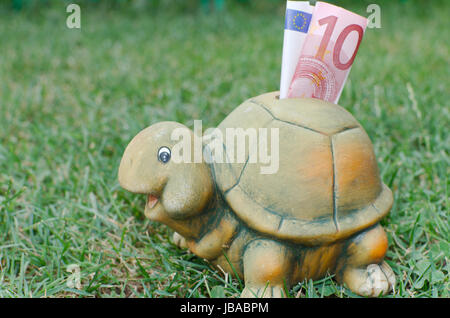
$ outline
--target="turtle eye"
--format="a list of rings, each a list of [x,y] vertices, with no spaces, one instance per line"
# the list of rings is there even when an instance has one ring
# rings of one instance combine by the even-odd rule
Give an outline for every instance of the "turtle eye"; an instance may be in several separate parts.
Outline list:
[[[158,160],[162,162],[162,163],[166,163],[170,160],[171,156],[171,150],[167,147],[161,147],[158,151]]]

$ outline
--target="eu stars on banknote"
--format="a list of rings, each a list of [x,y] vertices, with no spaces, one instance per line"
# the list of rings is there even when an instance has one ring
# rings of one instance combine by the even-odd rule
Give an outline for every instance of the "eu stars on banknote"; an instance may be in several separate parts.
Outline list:
[[[287,9],[286,11],[285,22],[285,29],[306,33],[308,32],[308,31],[312,16],[312,14],[305,12],[291,9]]]

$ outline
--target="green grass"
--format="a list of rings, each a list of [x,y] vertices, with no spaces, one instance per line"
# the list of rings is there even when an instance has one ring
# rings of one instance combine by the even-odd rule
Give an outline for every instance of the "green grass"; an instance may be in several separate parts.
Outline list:
[[[0,24],[0,297],[70,297],[75,296],[120,297],[182,297],[237,296],[242,289],[241,281],[211,269],[206,262],[170,243],[171,230],[145,219],[142,212],[145,198],[123,191],[117,183],[117,168],[125,146],[138,131],[158,121],[173,120],[192,125],[194,119],[203,119],[204,125],[215,126],[235,107],[249,97],[278,89],[282,46],[283,8],[273,13],[238,9],[222,16],[191,14],[183,15],[89,8],[82,12],[82,30],[70,30],[65,27],[65,7],[56,7],[36,13],[4,11]],[[398,279],[394,297],[449,297],[449,209],[449,71],[448,2],[428,6],[410,1],[399,3],[393,1],[382,4],[382,29],[371,29],[366,33],[340,101],[362,124],[373,141],[383,181],[394,190],[395,201],[392,211],[382,222],[387,231],[390,245],[387,258]],[[327,277],[320,281],[297,284],[290,292],[291,297],[356,296]],[[76,263],[81,269],[81,289],[69,288],[66,283],[71,273],[66,268]],[[352,4],[349,9],[365,14],[365,6]]]

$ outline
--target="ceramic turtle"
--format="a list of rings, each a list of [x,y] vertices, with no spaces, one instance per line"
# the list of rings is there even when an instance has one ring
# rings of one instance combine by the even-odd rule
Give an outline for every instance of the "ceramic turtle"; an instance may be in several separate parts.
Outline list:
[[[249,146],[245,149],[246,162],[226,160],[219,162],[205,160],[187,163],[172,162],[171,148],[178,142],[173,140],[172,131],[186,126],[173,122],[161,122],[148,127],[135,136],[126,148],[119,167],[119,183],[126,190],[147,195],[145,215],[152,220],[164,223],[175,231],[173,239],[177,245],[189,248],[193,253],[230,273],[239,275],[246,283],[241,297],[283,297],[287,288],[306,279],[318,279],[329,273],[355,293],[364,296],[377,296],[388,293],[395,285],[395,275],[384,259],[388,244],[387,237],[379,221],[390,211],[393,201],[392,192],[380,179],[377,163],[371,142],[365,131],[349,112],[340,106],[316,99],[279,99],[276,91],[249,99],[232,111],[217,128],[225,134],[226,128],[278,128],[279,167],[276,173],[268,174],[261,173],[261,163],[249,163]],[[236,152],[239,148],[229,149],[223,144],[225,155]],[[207,143],[203,143],[204,154],[211,152]]]

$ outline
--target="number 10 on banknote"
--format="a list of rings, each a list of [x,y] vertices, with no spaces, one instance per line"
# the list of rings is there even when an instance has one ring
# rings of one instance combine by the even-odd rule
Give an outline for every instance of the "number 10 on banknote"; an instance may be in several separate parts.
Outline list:
[[[313,12],[308,32],[303,44],[287,94],[287,98],[300,97],[313,97],[334,103],[338,101],[356,55],[367,25],[367,19],[344,9],[324,2],[317,2]]]

